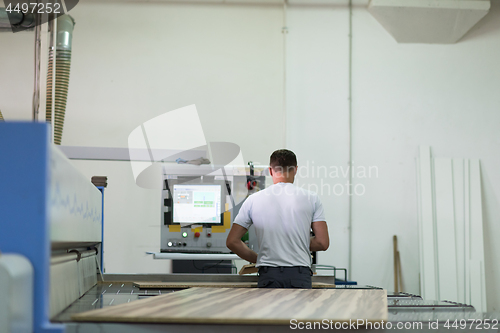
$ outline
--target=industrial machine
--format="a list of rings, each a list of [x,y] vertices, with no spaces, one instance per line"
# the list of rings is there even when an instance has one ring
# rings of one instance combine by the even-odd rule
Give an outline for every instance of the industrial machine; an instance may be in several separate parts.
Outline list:
[[[85,311],[109,307],[162,295],[192,286],[205,285],[255,283],[258,277],[233,274],[102,274],[101,247],[107,236],[102,234],[103,218],[103,188],[98,189],[74,168],[68,160],[49,140],[49,128],[45,124],[27,123],[1,123],[0,128],[0,153],[5,163],[0,163],[0,283],[0,332],[156,332],[160,331],[191,332],[203,329],[220,332],[290,331],[290,326],[262,324],[249,325],[213,323],[200,326],[200,322],[149,324],[116,322],[111,319],[104,323],[74,321],[72,315]],[[256,175],[251,176],[249,170],[233,171],[230,175],[229,167],[187,179],[181,172],[164,174],[165,185],[163,199],[164,212],[172,214],[163,217],[165,232],[166,249],[204,251],[206,255],[219,255],[205,251],[225,250],[215,242],[211,247],[199,241],[208,242],[215,228],[224,226],[224,214],[229,214],[232,207],[237,207],[241,198],[235,194],[244,188],[254,190],[266,178],[255,169]],[[417,295],[387,292],[388,322],[395,328],[419,330],[431,327],[433,332],[449,332],[454,323],[490,323],[489,330],[483,325],[484,332],[498,332],[498,315],[475,312],[473,306],[444,301],[424,300]],[[344,285],[336,287],[333,275],[313,276],[313,282],[323,283],[323,288],[362,289],[381,289],[373,286]],[[176,204],[197,208],[207,208],[210,214],[194,210],[195,214],[186,214],[182,206],[176,209]],[[150,289],[140,287],[141,283],[157,281],[168,285]],[[160,254],[197,256],[195,252],[187,253],[165,252]],[[179,240],[191,238],[192,243],[179,246]],[[196,303],[192,315],[196,318]],[[180,231],[168,230],[178,226]],[[182,232],[188,233],[188,237],[182,237]],[[177,245],[167,246],[175,240]]]
[[[2,314],[0,322],[0,332],[24,332],[63,331],[65,327],[52,325],[48,319],[58,314],[96,285],[102,261],[102,251],[103,187],[97,188],[73,166],[60,150],[50,143],[50,127],[44,123],[14,123],[0,123],[0,154],[2,158],[0,165],[0,279],[1,286],[0,307]]]

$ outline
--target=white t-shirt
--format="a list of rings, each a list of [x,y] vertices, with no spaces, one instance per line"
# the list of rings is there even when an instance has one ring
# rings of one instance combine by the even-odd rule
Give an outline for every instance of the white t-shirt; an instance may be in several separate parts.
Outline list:
[[[311,222],[325,221],[323,207],[316,193],[301,188],[289,183],[278,183],[249,196],[243,204],[234,222],[247,229],[253,224],[256,232],[259,247],[256,251],[258,255],[256,266],[302,266],[311,267],[311,257],[309,249]]]

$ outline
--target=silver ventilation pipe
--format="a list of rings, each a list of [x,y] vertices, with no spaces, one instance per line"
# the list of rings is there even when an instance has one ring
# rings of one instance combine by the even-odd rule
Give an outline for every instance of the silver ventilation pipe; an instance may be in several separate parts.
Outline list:
[[[62,138],[67,99],[70,71],[73,27],[75,23],[72,17],[68,15],[62,15],[57,20],[57,40],[55,48],[55,53],[53,47],[49,51],[49,60],[47,77],[46,120],[48,122],[54,121],[54,143],[60,145]],[[54,117],[52,117],[52,81],[54,77],[55,72],[54,112]],[[54,55],[55,57],[55,71],[54,68]]]

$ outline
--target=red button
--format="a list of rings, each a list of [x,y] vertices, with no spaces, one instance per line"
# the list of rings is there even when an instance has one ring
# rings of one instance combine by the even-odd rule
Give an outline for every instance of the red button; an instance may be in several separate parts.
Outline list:
[[[196,238],[200,237],[200,232],[195,232],[194,237]]]

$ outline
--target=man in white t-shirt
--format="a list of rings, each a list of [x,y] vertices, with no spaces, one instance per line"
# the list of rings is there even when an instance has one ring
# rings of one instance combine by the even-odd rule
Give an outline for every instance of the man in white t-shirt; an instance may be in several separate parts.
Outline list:
[[[329,238],[322,205],[316,193],[301,188],[293,185],[294,179],[297,172],[297,160],[294,153],[285,149],[274,151],[270,158],[270,174],[273,179],[273,185],[248,197],[236,217],[226,242],[227,247],[241,258],[256,264],[259,269],[259,287],[278,288],[311,288],[311,251],[325,251],[329,246]],[[254,226],[258,242],[258,249],[255,253],[240,240],[252,224]],[[314,233],[315,237],[310,237],[311,228]]]

